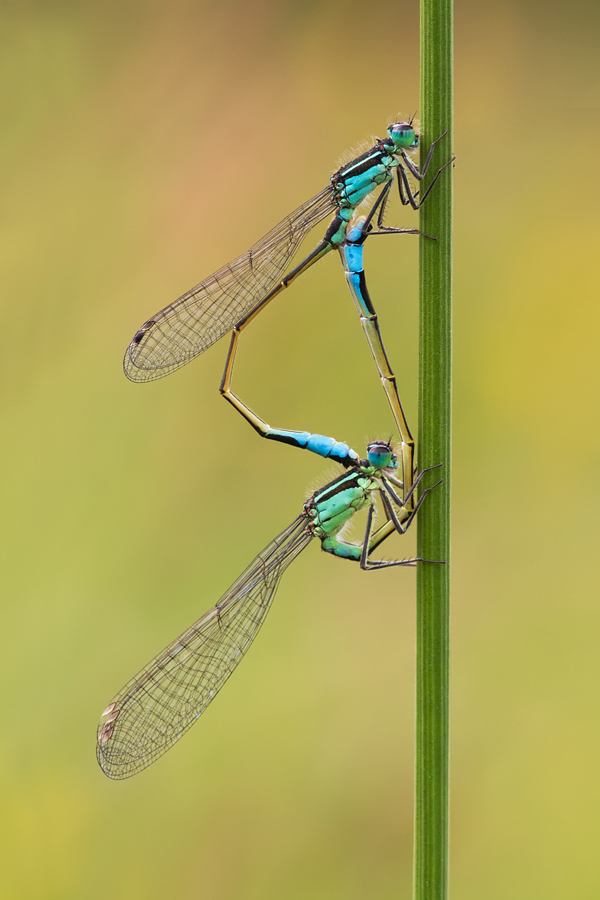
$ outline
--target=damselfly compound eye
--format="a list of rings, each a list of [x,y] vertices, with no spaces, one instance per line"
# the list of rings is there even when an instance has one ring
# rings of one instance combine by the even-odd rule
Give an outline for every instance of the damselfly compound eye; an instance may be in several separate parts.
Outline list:
[[[418,138],[412,124],[405,122],[391,124],[388,128],[388,135],[394,143],[399,149],[409,149],[418,145]]]
[[[392,448],[388,442],[384,441],[376,441],[371,443],[367,447],[367,457],[371,465],[378,469],[397,466],[397,460]]]

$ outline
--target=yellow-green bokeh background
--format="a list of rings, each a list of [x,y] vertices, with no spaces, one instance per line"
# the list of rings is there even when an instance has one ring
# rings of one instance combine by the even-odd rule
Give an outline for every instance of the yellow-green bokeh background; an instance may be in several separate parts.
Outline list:
[[[4,4],[1,33],[2,157],[1,518],[2,571],[0,895],[14,900],[188,900],[378,900],[410,896],[413,756],[414,571],[364,575],[310,547],[287,574],[258,643],[201,725],[157,765],[129,782],[111,783],[99,771],[94,758],[96,721],[109,697],[163,645],[211,605],[260,548],[296,516],[307,491],[329,471],[319,459],[260,441],[218,396],[223,343],[187,369],[153,386],[133,386],[121,375],[121,353],[144,319],[248,245],[326,182],[344,150],[383,130],[390,117],[418,107],[418,9],[415,2],[381,5],[313,2],[29,2]],[[456,10],[456,232],[452,770],[452,891],[460,900],[592,900],[600,895],[600,689],[598,573],[600,296],[598,280],[598,6],[592,2],[463,3]],[[333,434],[359,447],[392,427],[336,257],[313,269],[245,335],[235,386],[272,424]],[[416,416],[416,240],[387,240],[367,246],[371,285],[412,423]]]

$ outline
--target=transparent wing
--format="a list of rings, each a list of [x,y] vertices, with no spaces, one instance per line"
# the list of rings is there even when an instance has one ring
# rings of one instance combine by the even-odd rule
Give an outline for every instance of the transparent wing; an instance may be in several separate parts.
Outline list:
[[[128,378],[135,382],[150,381],[164,376],[186,364],[224,335],[272,289],[283,275],[302,240],[315,225],[337,209],[333,196],[332,188],[329,186],[286,217],[243,255],[233,260],[159,312],[145,323],[134,336],[125,354],[124,371]]]
[[[266,616],[280,578],[287,567],[312,539],[306,515],[302,514],[258,555],[217,604],[127,683],[104,711],[98,728],[97,757],[102,770],[112,779],[124,779],[142,770],[170,748],[201,715],[240,662],[256,635]]]

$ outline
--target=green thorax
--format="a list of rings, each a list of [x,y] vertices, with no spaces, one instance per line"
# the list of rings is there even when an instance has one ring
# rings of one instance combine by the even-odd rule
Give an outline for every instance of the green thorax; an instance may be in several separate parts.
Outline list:
[[[395,171],[400,163],[399,156],[406,151],[416,150],[419,144],[418,137],[411,123],[401,122],[390,125],[387,130],[387,137],[383,140],[379,139],[372,148],[339,169],[331,179],[340,214],[349,221],[353,210],[378,186],[385,184],[392,180]]]
[[[322,489],[314,493],[306,502],[304,508],[311,520],[312,529],[317,537],[324,538],[338,533],[344,525],[355,513],[371,503],[371,495],[380,486],[375,476],[376,469],[362,459],[359,464]]]
[[[332,183],[336,202],[343,218],[351,219],[351,214],[362,201],[379,186],[387,183],[392,180],[399,161],[390,151],[378,145],[377,146],[338,170],[332,178]]]

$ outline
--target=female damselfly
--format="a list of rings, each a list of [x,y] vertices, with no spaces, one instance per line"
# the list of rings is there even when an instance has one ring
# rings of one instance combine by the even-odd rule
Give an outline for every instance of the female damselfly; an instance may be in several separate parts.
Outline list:
[[[425,489],[411,511],[407,505],[426,469],[414,480],[409,497],[401,498],[395,489],[404,487],[396,476],[397,460],[391,444],[384,440],[368,444],[366,460],[346,445],[321,435],[307,435],[306,448],[341,464],[346,469],[343,474],[313,494],[305,503],[302,513],[262,551],[214,606],[125,685],[103,712],[97,733],[97,758],[105,774],[114,779],[124,779],[144,769],[175,744],[203,713],[244,656],[264,621],[283,572],[315,536],[319,539],[323,550],[341,558],[357,561],[364,571],[394,566],[414,566],[419,558],[391,561],[370,559],[371,553],[394,531],[405,534],[426,496],[435,486]],[[356,513],[365,507],[368,511],[365,535],[361,545],[341,540],[340,532]],[[373,533],[375,494],[380,496],[387,522]]]

